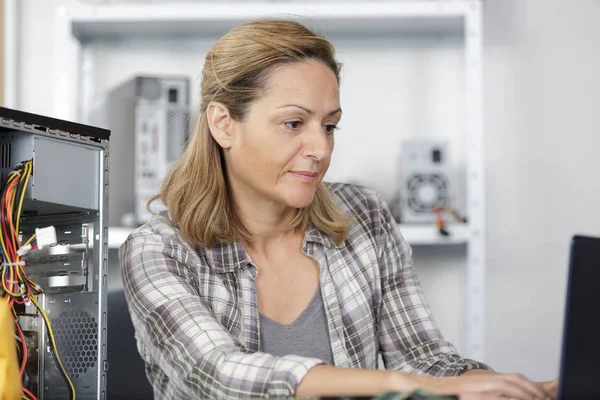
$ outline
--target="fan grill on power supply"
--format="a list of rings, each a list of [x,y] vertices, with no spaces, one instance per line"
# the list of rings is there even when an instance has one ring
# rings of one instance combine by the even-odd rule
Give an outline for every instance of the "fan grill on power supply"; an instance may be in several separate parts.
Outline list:
[[[448,191],[447,178],[441,174],[437,173],[435,174],[416,174],[410,177],[407,182],[407,206],[415,213],[421,214],[428,213],[433,213],[435,209],[446,206],[448,201]]]

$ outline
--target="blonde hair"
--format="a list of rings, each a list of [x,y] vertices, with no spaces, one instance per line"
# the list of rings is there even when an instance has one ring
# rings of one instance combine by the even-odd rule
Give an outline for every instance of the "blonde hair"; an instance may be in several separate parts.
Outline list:
[[[320,60],[333,71],[339,83],[341,66],[334,58],[335,49],[328,40],[314,33],[299,23],[286,20],[258,20],[237,26],[221,38],[207,55],[202,73],[200,115],[194,132],[185,150],[163,182],[159,193],[148,202],[148,209],[153,201],[159,198],[167,207],[171,218],[177,225],[183,237],[193,245],[202,244],[209,247],[216,243],[238,240],[252,241],[251,236],[238,217],[232,205],[228,188],[224,156],[221,148],[211,135],[207,119],[207,107],[212,102],[218,102],[226,106],[232,118],[237,121],[243,121],[249,105],[262,95],[270,72],[277,66],[309,60]],[[305,208],[300,209],[288,226],[290,230],[305,231],[310,223],[338,244],[346,240],[346,228],[351,218],[338,211],[326,186],[322,182],[317,189],[313,202]]]

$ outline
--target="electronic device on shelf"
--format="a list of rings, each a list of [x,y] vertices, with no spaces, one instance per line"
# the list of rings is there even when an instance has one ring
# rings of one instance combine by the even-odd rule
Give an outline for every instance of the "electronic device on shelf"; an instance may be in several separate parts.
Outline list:
[[[399,194],[400,202],[400,216],[402,223],[434,223],[436,219],[435,210],[449,206],[449,192],[451,188],[448,151],[448,143],[444,141],[424,139],[420,140],[410,140],[403,142],[401,153],[401,178]]]
[[[108,128],[112,131],[111,146],[111,194],[109,198],[109,226],[135,226],[145,222],[151,217],[146,208],[147,201],[159,191],[161,182],[166,176],[172,165],[182,152],[189,136],[190,114],[190,79],[186,77],[172,76],[136,76],[111,89],[91,112],[90,123]],[[153,211],[164,210],[164,206],[158,201],[153,204]]]

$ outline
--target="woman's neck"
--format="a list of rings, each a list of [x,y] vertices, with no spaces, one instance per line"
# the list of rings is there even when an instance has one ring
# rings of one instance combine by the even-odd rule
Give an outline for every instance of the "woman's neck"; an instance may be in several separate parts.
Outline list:
[[[278,248],[284,244],[289,244],[290,240],[296,241],[298,233],[288,229],[288,225],[296,215],[297,209],[276,204],[272,202],[237,202],[235,205],[237,215],[240,220],[249,233],[251,238],[249,242],[244,243],[244,246],[256,254],[261,254],[266,255],[272,253],[274,248]]]

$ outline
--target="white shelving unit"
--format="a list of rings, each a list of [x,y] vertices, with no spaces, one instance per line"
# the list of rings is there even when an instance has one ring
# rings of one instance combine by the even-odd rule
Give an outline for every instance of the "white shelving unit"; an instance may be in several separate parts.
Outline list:
[[[128,4],[82,5],[59,10],[56,23],[56,49],[54,61],[54,117],[84,121],[90,109],[94,88],[94,58],[88,50],[88,44],[101,40],[118,40],[140,39],[215,36],[222,34],[235,25],[257,18],[280,17],[296,18],[305,23],[316,22],[324,34],[381,35],[408,33],[415,34],[452,35],[462,37],[464,61],[465,139],[466,201],[469,225],[451,225],[452,236],[442,237],[433,226],[398,226],[409,243],[417,246],[466,244],[467,251],[466,264],[466,340],[467,356],[483,360],[484,323],[485,243],[485,210],[483,160],[481,57],[482,30],[481,23],[481,4],[479,0],[363,1],[340,2],[332,1],[318,2],[219,2]],[[114,227],[109,230],[109,243],[112,248],[119,247],[132,229]]]
[[[414,246],[441,245],[448,245],[467,244],[469,241],[469,227],[465,225],[450,225],[451,236],[445,237],[441,236],[435,227],[423,225],[417,226],[403,226],[399,225],[398,228],[407,242]],[[118,249],[124,242],[133,229],[128,227],[111,227],[109,230],[109,237],[108,246],[112,249]]]

